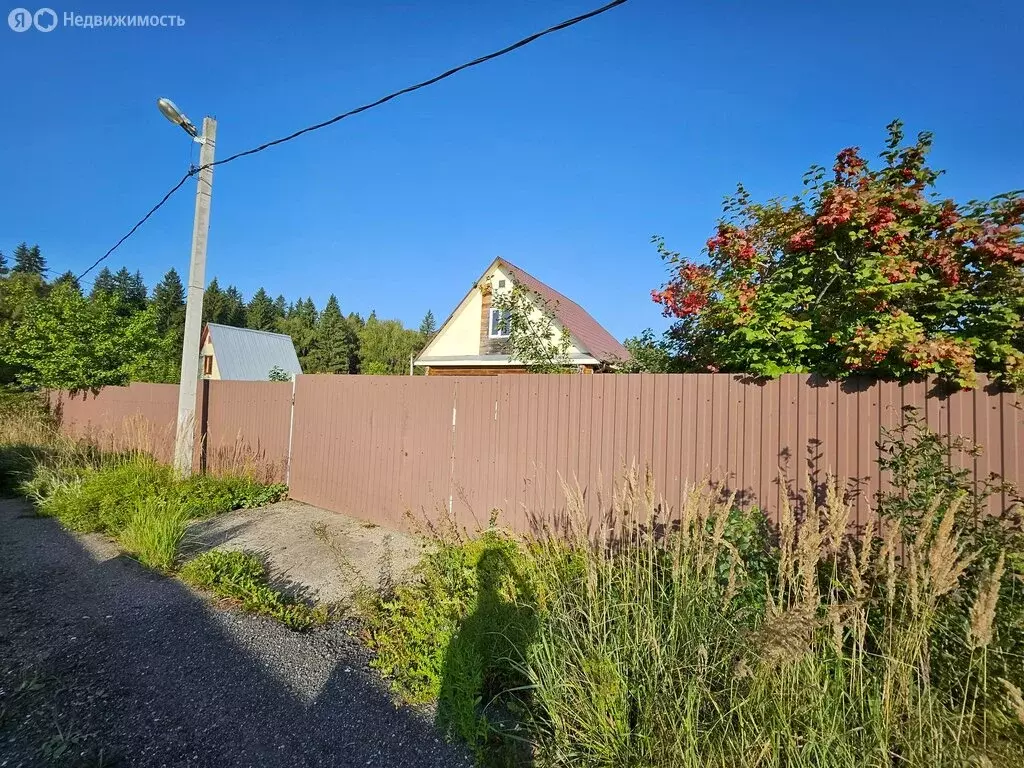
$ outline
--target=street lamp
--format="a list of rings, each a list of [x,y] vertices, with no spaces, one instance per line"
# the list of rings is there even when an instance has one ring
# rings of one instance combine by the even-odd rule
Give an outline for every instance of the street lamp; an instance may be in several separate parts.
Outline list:
[[[179,126],[201,145],[186,305],[186,312],[182,353],[174,463],[175,470],[179,476],[188,477],[192,471],[196,419],[196,397],[203,302],[205,286],[205,268],[213,174],[213,167],[217,125],[215,118],[207,116],[203,121],[203,133],[199,135],[193,123],[169,99],[161,98],[157,101],[158,108],[169,121]]]

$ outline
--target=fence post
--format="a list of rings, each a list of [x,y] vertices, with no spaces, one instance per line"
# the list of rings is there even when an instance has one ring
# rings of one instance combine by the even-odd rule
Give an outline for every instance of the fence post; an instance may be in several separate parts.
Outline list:
[[[296,384],[298,374],[293,374],[292,379],[292,393],[290,403],[290,412],[289,429],[288,444],[286,462],[286,468],[285,485],[290,487],[290,479],[292,458],[293,436]]]
[[[455,454],[456,448],[456,425],[457,405],[458,379],[456,378],[453,388],[452,419],[450,441],[450,457],[449,480],[449,496],[448,511],[450,520],[454,520],[453,509],[453,493],[454,471],[456,458]]]

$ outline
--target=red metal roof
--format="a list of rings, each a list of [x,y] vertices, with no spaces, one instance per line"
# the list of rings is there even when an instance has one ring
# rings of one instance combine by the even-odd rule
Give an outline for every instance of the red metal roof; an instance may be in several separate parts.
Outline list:
[[[551,311],[563,327],[584,347],[584,351],[603,362],[627,361],[632,358],[624,346],[606,330],[588,313],[579,305],[522,269],[501,257],[498,261],[506,267],[514,280],[535,293],[547,302],[547,309]]]

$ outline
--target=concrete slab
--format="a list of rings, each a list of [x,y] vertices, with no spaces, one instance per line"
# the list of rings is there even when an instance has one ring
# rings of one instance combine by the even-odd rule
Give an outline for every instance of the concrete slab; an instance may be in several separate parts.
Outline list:
[[[408,579],[423,550],[423,542],[418,538],[298,502],[289,500],[253,510],[239,510],[190,525],[183,550],[187,557],[214,547],[255,552],[267,562],[274,585],[298,596],[340,606],[349,605],[361,588],[376,588],[389,581],[395,584]]]

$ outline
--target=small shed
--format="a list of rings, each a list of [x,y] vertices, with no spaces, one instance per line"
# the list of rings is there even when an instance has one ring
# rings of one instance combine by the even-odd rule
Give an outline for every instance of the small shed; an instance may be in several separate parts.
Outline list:
[[[288,335],[257,330],[247,329],[212,323],[208,323],[204,328],[200,346],[199,375],[203,379],[224,380],[267,381],[273,369],[278,368],[292,377],[302,372],[292,339]]]

